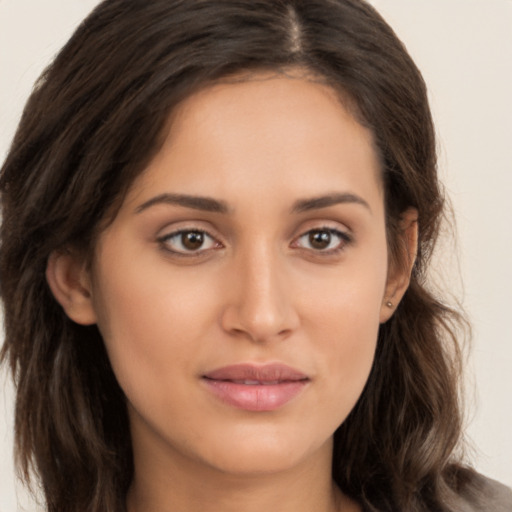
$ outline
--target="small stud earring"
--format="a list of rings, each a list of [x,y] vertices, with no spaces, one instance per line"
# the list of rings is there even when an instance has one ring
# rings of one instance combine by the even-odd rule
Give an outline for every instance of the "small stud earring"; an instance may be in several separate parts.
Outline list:
[[[387,307],[389,308],[393,308],[394,305],[393,304],[391,301],[387,301],[386,304]]]

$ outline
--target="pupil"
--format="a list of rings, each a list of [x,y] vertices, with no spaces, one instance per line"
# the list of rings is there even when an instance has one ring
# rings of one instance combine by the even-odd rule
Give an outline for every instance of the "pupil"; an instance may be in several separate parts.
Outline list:
[[[182,243],[185,248],[192,250],[199,249],[202,245],[204,241],[204,234],[200,232],[187,232],[182,234]]]
[[[327,248],[330,244],[331,240],[331,234],[327,231],[312,231],[309,236],[309,240],[312,247],[316,249],[323,249]]]

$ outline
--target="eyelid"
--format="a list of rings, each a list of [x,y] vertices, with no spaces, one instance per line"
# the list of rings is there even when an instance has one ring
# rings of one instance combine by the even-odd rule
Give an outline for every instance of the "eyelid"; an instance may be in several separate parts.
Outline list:
[[[215,239],[221,241],[221,236],[217,229],[209,222],[201,219],[187,218],[179,219],[167,223],[158,229],[155,239],[162,240],[168,238],[174,234],[192,231],[203,232]]]
[[[156,240],[164,251],[174,256],[189,258],[199,257],[218,249],[225,248],[225,244],[222,240],[221,236],[216,234],[216,230],[210,227],[204,227],[203,222],[190,222],[184,221],[168,226],[164,229],[160,230],[163,234],[157,236]],[[320,221],[316,221],[306,223],[290,243],[290,247],[320,256],[324,256],[333,255],[342,251],[355,240],[351,230],[342,225],[338,222]],[[169,240],[182,234],[188,232],[196,232],[204,234],[213,242],[213,246],[205,248],[176,250],[169,246]],[[301,239],[314,231],[325,231],[339,238],[339,242],[336,247],[325,249],[303,247],[299,244]]]
[[[341,228],[339,224],[333,226],[326,223],[325,224],[313,225],[307,229],[302,230],[300,234],[294,238],[291,244],[291,247],[310,252],[310,253],[321,256],[327,256],[337,254],[344,250],[349,245],[353,243],[354,238],[350,230]],[[320,249],[301,247],[298,242],[304,237],[315,231],[325,231],[339,238],[340,240],[336,247],[328,249]]]
[[[164,234],[157,236],[156,241],[159,243],[163,250],[175,256],[192,258],[201,256],[213,250],[219,249],[224,247],[224,245],[219,239],[219,237],[211,232],[212,230],[192,224],[183,224],[182,226],[169,228],[169,227],[165,230]],[[211,247],[204,248],[199,248],[196,250],[177,250],[170,247],[169,241],[185,233],[201,233],[210,239],[215,244]]]

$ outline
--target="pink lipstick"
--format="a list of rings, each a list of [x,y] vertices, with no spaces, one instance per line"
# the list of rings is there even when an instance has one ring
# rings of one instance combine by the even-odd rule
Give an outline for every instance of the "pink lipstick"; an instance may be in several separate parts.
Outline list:
[[[203,381],[211,392],[224,402],[231,406],[249,411],[273,411],[285,405],[301,392],[310,380],[307,375],[286,365],[277,363],[260,366],[251,364],[241,364],[228,366],[217,369],[203,375]]]

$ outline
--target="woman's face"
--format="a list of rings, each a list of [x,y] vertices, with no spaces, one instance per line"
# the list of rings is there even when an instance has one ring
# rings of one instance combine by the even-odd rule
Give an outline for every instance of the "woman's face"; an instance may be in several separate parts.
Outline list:
[[[103,336],[115,374],[126,395],[136,458],[139,454],[242,474],[271,472],[330,457],[334,430],[343,422],[360,396],[372,366],[379,324],[391,315],[385,305],[391,284],[387,280],[388,267],[382,185],[370,133],[352,118],[329,87],[298,77],[258,75],[242,82],[217,84],[187,99],[175,114],[170,132],[162,149],[133,186],[115,220],[100,237],[90,279],[93,314]]]

